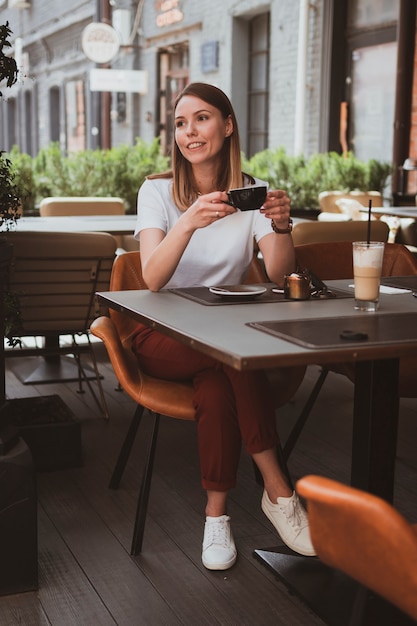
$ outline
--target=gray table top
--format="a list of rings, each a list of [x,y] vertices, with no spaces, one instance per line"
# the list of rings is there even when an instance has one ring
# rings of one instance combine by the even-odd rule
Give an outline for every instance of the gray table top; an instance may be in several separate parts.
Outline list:
[[[252,303],[239,304],[235,303],[222,306],[206,306],[168,290],[155,293],[145,290],[117,292],[104,292],[98,295],[112,308],[123,311],[132,317],[188,344],[238,369],[250,369],[318,363],[332,363],[340,361],[376,360],[386,358],[394,358],[417,351],[417,300],[408,292],[393,295],[382,293],[380,297],[380,310],[376,313],[365,313],[354,310],[353,298],[339,298],[315,301],[285,301],[273,303],[256,302],[256,297]],[[343,341],[336,347],[319,347],[309,348],[271,335],[249,326],[251,322],[299,320],[300,324],[307,324],[312,320],[327,318],[339,318],[341,331],[349,325],[349,320],[368,319],[370,315],[376,320],[381,316],[393,316],[397,314],[415,314],[416,321],[406,332],[405,341],[389,342],[387,337],[382,337],[375,343]],[[352,290],[349,281],[328,281],[330,287]]]
[[[383,215],[400,217],[417,219],[417,206],[395,206],[391,207],[372,207],[372,214],[375,216],[379,216]],[[368,212],[368,209],[364,207],[363,212]]]

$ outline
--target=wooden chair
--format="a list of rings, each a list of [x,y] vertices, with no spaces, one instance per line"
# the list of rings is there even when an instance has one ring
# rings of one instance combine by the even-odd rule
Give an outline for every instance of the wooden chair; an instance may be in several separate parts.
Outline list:
[[[374,207],[379,207],[383,206],[383,199],[381,193],[376,191],[364,191],[354,190],[346,192],[347,191],[334,190],[336,191],[324,191],[319,194],[319,207],[322,212],[333,213],[341,213],[341,209],[337,206],[336,201],[342,199],[348,199],[355,200],[367,208],[370,199]]]
[[[145,409],[149,411],[153,419],[153,427],[138,500],[131,550],[132,556],[141,552],[156,446],[160,414],[177,419],[194,420],[195,414],[193,403],[193,387],[191,382],[180,383],[154,378],[145,374],[140,368],[131,348],[132,335],[137,325],[136,321],[122,313],[110,309],[110,317],[100,317],[91,324],[91,332],[104,342],[117,378],[124,391],[136,402],[137,406],[111,478],[109,488],[118,489]],[[110,289],[115,291],[146,288],[142,274],[139,252],[128,252],[117,257],[114,263],[111,279]],[[273,387],[276,406],[282,406],[292,398],[304,377],[305,366],[277,370],[272,373],[270,380]],[[266,282],[266,277],[258,261],[255,256],[247,278],[247,282]]]
[[[297,264],[300,269],[309,269],[322,280],[331,280],[353,278],[352,242],[332,242],[305,244],[296,247]],[[355,366],[349,362],[323,366],[321,372],[301,413],[288,436],[283,448],[284,457],[287,461],[300,435],[329,372],[332,371],[347,376],[354,384],[355,378]],[[417,275],[417,260],[404,245],[386,243],[384,253],[382,272],[382,276],[396,276]],[[415,356],[406,356],[400,358],[399,377],[399,397],[417,397],[417,364]]]
[[[120,198],[114,197],[90,197],[74,196],[72,197],[48,197],[41,200],[39,207],[40,216],[58,216],[91,215],[125,215],[125,209],[124,201]]]
[[[303,244],[312,243],[342,241],[360,241],[367,240],[367,221],[348,221],[338,222],[308,221],[307,220],[296,224],[293,230],[293,241],[296,246]],[[371,239],[375,241],[387,241],[389,234],[389,227],[384,221],[374,220],[371,223]]]
[[[90,340],[89,329],[92,320],[103,313],[95,295],[96,291],[109,289],[111,271],[116,250],[116,241],[111,235],[104,233],[9,232],[4,234],[13,247],[13,254],[7,291],[18,298],[22,326],[15,332],[21,337],[43,337],[43,346],[17,348],[5,351],[5,357],[42,356],[47,359],[71,353],[76,359],[79,388],[81,392],[83,381],[87,384],[100,409],[107,418],[108,414],[96,361]],[[89,351],[101,401],[96,396],[81,361],[80,354]],[[63,335],[71,335],[72,345],[60,345],[59,337]],[[83,334],[87,339],[87,344],[80,344],[77,338]]]
[[[320,559],[326,564],[344,572],[367,588],[373,591],[390,602],[413,619],[417,621],[417,524],[411,524],[388,503],[376,496],[326,478],[312,475],[303,477],[296,484],[297,491],[307,502],[311,539]],[[403,623],[398,616],[398,620],[385,622],[394,624]]]
[[[319,242],[297,245],[295,249],[298,267],[310,269],[323,280],[327,280],[353,278],[353,264],[352,241]],[[417,261],[405,246],[395,243],[385,243],[382,271],[382,276],[391,276],[412,275],[417,273]]]
[[[48,197],[41,200],[39,207],[40,216],[59,216],[63,217],[67,216],[104,215],[124,215],[126,211],[124,199],[116,197],[92,197],[75,196],[71,197]],[[120,252],[138,250],[139,245],[137,240],[135,240],[133,235],[114,235]]]

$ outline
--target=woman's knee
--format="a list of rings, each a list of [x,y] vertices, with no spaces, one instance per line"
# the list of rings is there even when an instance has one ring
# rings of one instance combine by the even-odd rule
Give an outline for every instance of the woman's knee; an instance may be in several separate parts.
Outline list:
[[[203,371],[194,376],[194,382],[195,396],[194,400],[196,408],[204,411],[210,414],[214,413],[218,414],[226,412],[235,414],[236,412],[233,389],[227,377],[222,370],[211,368]]]

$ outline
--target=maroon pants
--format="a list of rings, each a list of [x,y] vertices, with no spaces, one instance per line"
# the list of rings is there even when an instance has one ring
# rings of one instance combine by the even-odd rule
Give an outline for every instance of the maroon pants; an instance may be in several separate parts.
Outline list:
[[[195,392],[194,401],[198,431],[198,441],[203,489],[209,490],[226,491],[235,486],[242,442],[247,452],[251,454],[270,449],[278,444],[274,407],[268,382],[263,371],[238,371],[179,342],[147,327],[140,325],[133,339],[132,348],[142,369],[151,376],[176,381],[192,380]]]

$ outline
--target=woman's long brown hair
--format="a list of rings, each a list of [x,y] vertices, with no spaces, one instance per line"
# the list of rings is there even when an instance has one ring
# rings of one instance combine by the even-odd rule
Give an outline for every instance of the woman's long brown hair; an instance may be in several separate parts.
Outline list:
[[[241,169],[241,157],[240,142],[237,122],[235,114],[229,98],[218,87],[205,83],[190,83],[180,92],[175,101],[173,109],[174,113],[179,102],[185,95],[194,96],[213,106],[219,110],[224,120],[230,116],[233,126],[233,130],[230,136],[226,137],[220,154],[216,188],[221,191],[243,186],[243,175]],[[182,154],[174,140],[172,147],[171,156],[171,171],[149,176],[149,178],[173,178],[173,199],[178,208],[185,210],[196,200],[198,193],[192,171],[192,166]]]

